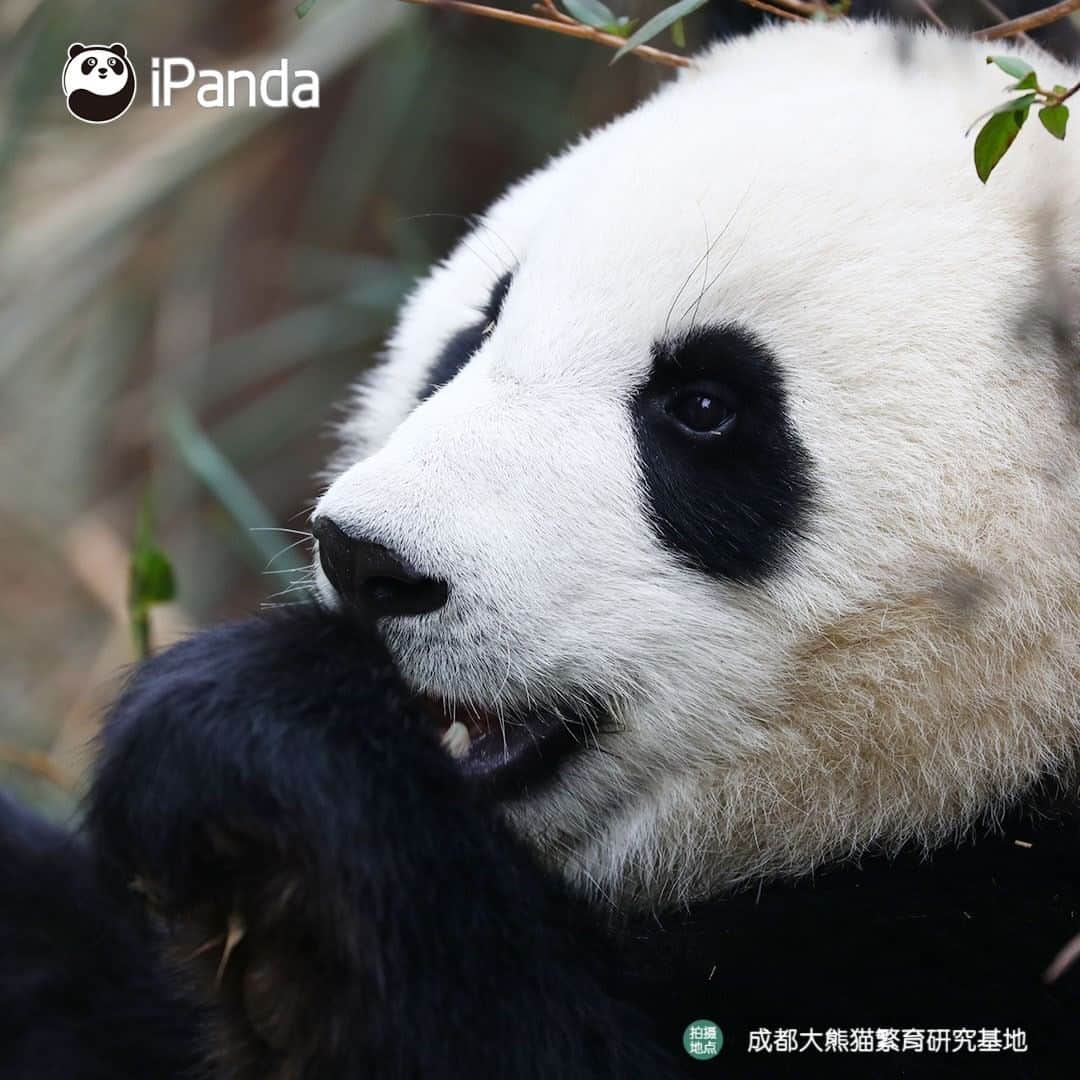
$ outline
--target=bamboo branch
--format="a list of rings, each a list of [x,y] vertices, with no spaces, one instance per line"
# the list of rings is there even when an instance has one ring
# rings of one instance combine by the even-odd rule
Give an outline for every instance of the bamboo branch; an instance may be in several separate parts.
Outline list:
[[[977,40],[990,41],[1017,35],[1024,32],[1044,26],[1064,18],[1080,9],[1080,0],[1060,0],[1060,2],[1035,12],[978,31],[973,35]]]
[[[556,7],[553,0],[539,0],[532,4],[533,15],[464,0],[402,0],[415,5],[452,10],[547,31],[594,42],[618,50],[625,45],[625,38],[583,24]],[[976,31],[973,36],[978,40],[989,41],[1015,36],[1026,37],[1026,31],[1048,25],[1080,10],[1080,0],[1060,0],[1055,4],[1041,10]],[[744,4],[778,17],[791,20],[809,19],[827,10],[823,0],[738,0]],[[690,67],[693,63],[686,57],[642,44],[630,51],[648,61],[672,67]],[[915,4],[929,20],[942,29],[948,29],[928,0],[914,0]],[[993,14],[999,11],[990,0],[980,0]]]
[[[986,10],[988,14],[997,20],[998,24],[1003,24],[1008,21],[1008,16],[991,0],[979,0],[980,5]],[[1032,39],[1025,33],[1021,32],[1014,36],[1028,44],[1033,44]]]
[[[796,14],[796,10],[801,11],[802,5],[796,6],[797,0],[778,0],[793,10],[788,10],[762,0],[740,0],[743,4],[785,19],[796,21],[802,21],[811,16],[804,14]],[[818,10],[812,5],[805,5],[813,11]]]
[[[580,23],[557,21],[551,18],[491,7],[466,0],[403,0],[403,2],[440,9],[451,10],[544,30],[594,42],[615,49],[621,49],[626,43],[624,38],[598,30]],[[689,58],[648,46],[642,45],[631,51],[647,61],[672,67],[688,67],[692,64]]]
[[[1055,982],[1080,956],[1080,934],[1077,934],[1060,950],[1043,976],[1044,982],[1048,984]]]
[[[930,0],[914,0],[915,6],[919,8],[927,18],[935,24],[940,29],[944,31],[948,31],[949,27],[937,13],[929,1]]]
[[[559,10],[555,5],[553,0],[540,0],[531,6],[535,12],[548,18],[570,25],[580,25],[578,20]]]
[[[1067,100],[1080,93],[1080,81],[1064,93],[1056,97],[1055,104],[1062,104]]]
[[[776,5],[798,16],[810,19],[822,13],[828,14],[826,1],[814,2],[810,0],[775,0]],[[746,3],[753,7],[759,7],[759,3],[751,3],[751,0],[741,0],[741,2]]]

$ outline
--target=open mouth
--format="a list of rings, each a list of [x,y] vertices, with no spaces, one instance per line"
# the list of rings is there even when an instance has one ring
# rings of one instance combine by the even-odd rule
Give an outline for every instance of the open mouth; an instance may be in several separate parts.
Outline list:
[[[440,734],[442,745],[457,761],[466,776],[496,797],[504,799],[522,796],[547,782],[566,758],[587,745],[595,745],[597,726],[593,717],[587,714],[569,717],[537,709],[507,710],[500,717],[490,710],[429,697],[424,700]]]

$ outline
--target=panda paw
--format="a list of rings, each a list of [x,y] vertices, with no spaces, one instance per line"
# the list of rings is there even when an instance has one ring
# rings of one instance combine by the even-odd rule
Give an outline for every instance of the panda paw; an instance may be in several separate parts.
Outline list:
[[[316,1060],[325,1071],[338,1050],[340,1012],[325,1008],[328,993],[342,1001],[379,1002],[386,992],[375,983],[387,952],[378,935],[386,927],[385,896],[408,883],[408,869],[426,856],[409,843],[399,866],[387,865],[385,837],[436,831],[426,812],[461,797],[461,786],[448,756],[440,750],[376,637],[347,618],[302,609],[207,631],[166,651],[140,667],[110,714],[88,807],[87,824],[105,879],[134,891],[169,929],[169,957],[218,1008],[222,1022],[213,1042],[229,1076],[307,1075]],[[349,1052],[381,1041],[386,1013],[372,1007],[349,1016]],[[403,815],[409,806],[423,812],[410,824]]]
[[[88,811],[88,826],[102,866],[113,881],[133,887],[165,921],[171,958],[208,997],[216,1023],[213,1054],[224,1076],[239,1080],[500,1076],[530,1078],[657,1078],[668,1074],[639,1012],[623,1003],[612,953],[590,909],[537,864],[487,801],[473,790],[439,742],[424,709],[407,693],[377,639],[344,617],[303,610],[202,633],[156,657],[139,670],[109,717]]]
[[[441,765],[422,725],[420,711],[401,684],[390,659],[373,633],[347,619],[305,608],[198,633],[140,666],[108,716],[89,805],[89,825],[104,861],[123,873],[145,876],[146,888],[184,907],[208,888],[199,859],[204,849],[227,852],[233,840],[278,848],[333,825],[340,807],[326,801],[346,775],[345,759],[352,755],[387,753],[388,728],[417,734],[416,756]]]

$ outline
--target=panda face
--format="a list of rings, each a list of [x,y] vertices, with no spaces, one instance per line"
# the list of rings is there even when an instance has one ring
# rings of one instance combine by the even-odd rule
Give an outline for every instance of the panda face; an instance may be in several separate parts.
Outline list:
[[[78,118],[91,123],[103,123],[116,119],[129,108],[135,94],[136,76],[122,44],[86,46],[75,42],[70,48],[62,79],[63,90],[67,98],[69,111]]]
[[[127,69],[122,58],[105,50],[92,49],[75,58],[75,62],[69,65],[65,78],[65,89],[69,93],[76,89],[82,89],[99,96],[106,96],[122,90],[127,81]]]
[[[986,188],[976,179],[962,131],[1000,90],[979,45],[868,24],[771,29],[718,48],[643,107],[592,136],[510,191],[408,301],[383,364],[361,388],[332,479],[314,514],[322,600],[371,608],[407,678],[455,723],[447,740],[479,782],[499,787],[510,819],[565,873],[628,903],[688,898],[765,874],[797,874],[870,845],[937,839],[1074,753],[1080,711],[1079,438],[1063,386],[1066,346],[1036,316],[1047,275],[1080,289],[1080,186],[1046,183],[1080,167],[1077,147],[1037,138],[1020,140]],[[1056,221],[1052,246],[1037,221]]]

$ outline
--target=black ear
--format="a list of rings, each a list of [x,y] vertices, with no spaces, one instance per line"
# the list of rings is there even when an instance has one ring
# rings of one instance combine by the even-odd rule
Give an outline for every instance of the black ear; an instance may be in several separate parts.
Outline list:
[[[121,43],[114,43],[109,46],[110,50],[122,58],[126,58],[126,47]]]
[[[87,50],[87,46],[81,43],[75,42],[70,45],[68,52],[69,59],[72,58]]]

